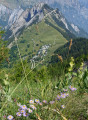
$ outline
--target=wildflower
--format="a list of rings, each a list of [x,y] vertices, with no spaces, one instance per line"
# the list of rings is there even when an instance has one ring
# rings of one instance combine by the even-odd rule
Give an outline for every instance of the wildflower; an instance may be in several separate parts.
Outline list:
[[[43,100],[43,103],[47,103],[47,101],[45,100]]]
[[[23,114],[24,117],[27,117],[29,114],[25,112]]]
[[[12,120],[13,118],[12,114],[11,116],[10,114],[7,118],[8,120]]]
[[[65,89],[62,91],[66,92],[69,90]]]
[[[41,102],[37,99],[35,99],[35,102],[37,103]]]
[[[26,110],[27,109],[26,105],[23,105],[20,107],[24,110]]]
[[[60,106],[64,109],[66,107],[63,105]]]
[[[34,100],[30,100],[29,102],[30,104],[34,104]]]
[[[65,96],[68,97],[70,95],[67,93],[65,93]]]
[[[69,94],[67,93],[61,93],[61,98],[65,98],[69,96]]]
[[[72,91],[78,90],[76,88],[72,88]]]
[[[34,112],[29,108],[27,109],[29,113],[30,113]]]
[[[73,91],[77,90],[77,89],[71,86],[69,86],[70,90]]]
[[[25,113],[25,110],[21,110],[21,113]]]
[[[57,100],[60,100],[61,96],[59,95],[57,95]]]
[[[22,113],[18,112],[15,114],[20,117],[22,115],[20,114]]]
[[[61,94],[61,98],[66,98],[66,95],[65,94]]]
[[[42,102],[41,102],[38,104],[42,106]]]
[[[56,102],[54,101],[50,101],[50,104],[54,104]]]
[[[34,110],[38,109],[33,105],[30,105],[30,107]]]

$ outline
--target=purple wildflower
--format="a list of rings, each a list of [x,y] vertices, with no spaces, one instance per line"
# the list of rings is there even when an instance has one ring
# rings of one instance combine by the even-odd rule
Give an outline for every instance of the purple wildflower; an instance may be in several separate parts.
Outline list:
[[[34,100],[30,100],[29,102],[30,104],[34,104]]]
[[[43,100],[43,103],[47,103],[47,101],[45,100]]]
[[[74,88],[71,90],[74,91],[78,89]]]
[[[50,101],[50,104],[54,104],[56,102],[54,101]]]
[[[21,113],[25,113],[25,110],[21,110]]]
[[[18,112],[15,114],[20,117],[22,115],[20,114],[22,113]]]
[[[66,107],[63,105],[60,106],[64,109]]]
[[[69,96],[69,94],[67,93],[61,93],[61,98],[65,98]]]
[[[39,105],[42,106],[42,102],[40,102]]]
[[[27,109],[29,113],[30,113],[34,112],[29,108]]]
[[[8,120],[12,120],[13,118],[12,114],[11,116],[10,114],[7,118]]]
[[[65,96],[68,97],[70,95],[67,93],[65,93]]]
[[[23,105],[20,107],[24,110],[26,110],[27,109],[26,105]]]
[[[34,110],[38,109],[33,105],[30,105],[30,107]]]
[[[29,116],[29,114],[25,112],[23,114],[24,118],[25,117]]]
[[[71,86],[69,86],[70,90],[73,91],[77,90],[77,89]]]
[[[59,95],[57,95],[57,100],[60,100],[61,96]]]
[[[69,90],[65,89],[62,91],[66,92]]]
[[[37,103],[39,103],[41,102],[37,99],[35,99],[36,104]]]
[[[65,93],[61,93],[61,98],[66,98],[66,97]]]

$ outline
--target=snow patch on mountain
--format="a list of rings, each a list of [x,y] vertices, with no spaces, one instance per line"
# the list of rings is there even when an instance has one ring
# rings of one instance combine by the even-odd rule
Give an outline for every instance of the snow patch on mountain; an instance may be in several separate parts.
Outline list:
[[[68,29],[69,30],[68,26],[66,22],[65,18],[61,18],[61,20],[64,24],[67,30]]]
[[[5,17],[6,19],[6,15],[10,14],[11,12],[12,11],[8,8],[1,4],[0,5],[0,19],[1,19]]]
[[[79,33],[80,31],[78,27],[73,24],[71,24],[72,28],[77,32]]]
[[[5,13],[7,8],[1,4],[0,7],[0,13],[5,14],[3,13]],[[2,14],[0,14],[0,15],[1,15]]]

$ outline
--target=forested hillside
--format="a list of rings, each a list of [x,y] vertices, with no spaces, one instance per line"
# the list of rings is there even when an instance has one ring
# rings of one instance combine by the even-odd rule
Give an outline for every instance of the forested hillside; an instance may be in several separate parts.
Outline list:
[[[57,49],[54,53],[56,53],[57,55],[57,53],[63,56],[63,58],[65,58],[66,59],[68,55],[70,56],[68,57],[74,56],[72,57],[77,58],[79,56],[84,55],[88,55],[88,39],[82,38],[76,38],[78,39],[73,39],[72,41],[72,45],[70,51],[69,48],[70,42],[67,43],[63,46]],[[68,52],[69,50],[69,53]]]
[[[69,61],[70,58],[73,57],[75,58],[75,63],[76,63],[75,67],[78,68],[81,62],[86,61],[88,61],[88,39],[82,38],[78,38],[71,40],[63,46],[62,46],[59,48],[54,52],[54,56],[52,56],[51,61],[51,63],[56,63],[61,60],[58,59],[58,55],[62,57],[65,62],[68,61]],[[70,45],[70,49],[69,47]]]

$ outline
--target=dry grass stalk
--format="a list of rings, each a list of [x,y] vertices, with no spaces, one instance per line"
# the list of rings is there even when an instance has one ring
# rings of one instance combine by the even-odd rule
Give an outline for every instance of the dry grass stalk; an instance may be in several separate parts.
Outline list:
[[[36,115],[38,119],[39,120],[41,120],[40,116],[36,113]]]
[[[62,62],[63,62],[63,60],[62,56],[58,55],[59,60]]]
[[[70,40],[69,51],[71,49],[72,43],[72,39]]]
[[[39,32],[39,28],[37,24],[36,27],[36,31]]]
[[[0,91],[2,89],[2,85],[0,83]]]
[[[44,109],[47,109],[57,113],[64,119],[62,120],[67,120],[67,118],[60,112],[58,108],[56,109],[52,109],[48,107],[44,107]]]
[[[63,115],[59,110],[57,107],[57,113],[58,113],[62,116],[63,120],[67,120],[67,118],[63,116]]]
[[[9,64],[9,60],[10,59],[6,58],[7,63]]]
[[[1,34],[0,36],[0,40],[2,38]]]

